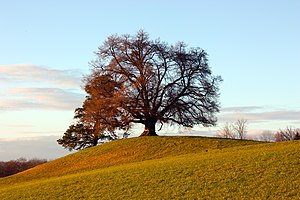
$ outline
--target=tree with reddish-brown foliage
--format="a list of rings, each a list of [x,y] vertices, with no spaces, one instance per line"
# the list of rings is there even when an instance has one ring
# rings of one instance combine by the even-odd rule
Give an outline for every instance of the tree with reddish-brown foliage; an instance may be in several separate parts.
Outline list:
[[[112,98],[115,94],[117,90],[120,86],[115,82],[114,82],[110,76],[97,75],[97,73],[95,73],[86,79],[87,85],[86,83],[85,90],[87,95],[82,107],[75,109],[75,115],[74,117],[75,123],[69,126],[62,138],[58,139],[57,143],[70,150],[78,150],[97,145],[105,140],[111,140],[119,138],[115,133],[115,129],[122,126],[120,121],[118,118],[119,112],[116,105],[120,105],[116,102],[119,102],[116,97]]]

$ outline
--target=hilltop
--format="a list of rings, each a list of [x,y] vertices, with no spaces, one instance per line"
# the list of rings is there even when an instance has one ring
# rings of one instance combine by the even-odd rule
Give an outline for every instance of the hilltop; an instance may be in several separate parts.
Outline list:
[[[118,140],[84,150],[36,167],[12,176],[0,179],[0,199],[15,199],[20,198],[39,199],[150,199],[189,198],[193,199],[202,198],[255,198],[263,199],[274,198],[282,198],[295,199],[300,198],[300,189],[296,187],[300,180],[299,170],[300,156],[299,158],[300,145],[299,141],[277,143],[265,143],[252,141],[194,137],[142,137],[129,139]]]

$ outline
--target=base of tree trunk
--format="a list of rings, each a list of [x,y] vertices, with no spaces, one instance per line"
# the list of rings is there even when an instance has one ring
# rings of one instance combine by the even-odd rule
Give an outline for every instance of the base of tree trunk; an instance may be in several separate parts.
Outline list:
[[[145,125],[144,132],[139,136],[159,136],[156,133],[155,125],[157,121],[157,119],[155,118],[150,118],[143,124]]]
[[[140,137],[145,136],[159,136],[155,133],[157,132],[144,131],[140,136]]]

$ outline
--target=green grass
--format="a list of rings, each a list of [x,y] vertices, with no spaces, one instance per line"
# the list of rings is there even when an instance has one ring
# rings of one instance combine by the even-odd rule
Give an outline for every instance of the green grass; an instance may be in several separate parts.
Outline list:
[[[250,141],[230,140],[195,137],[143,137],[116,141],[82,151],[48,163],[10,177],[0,179],[0,199],[217,199],[300,199],[300,194],[299,184],[300,180],[300,155],[300,141],[276,143],[265,143]]]

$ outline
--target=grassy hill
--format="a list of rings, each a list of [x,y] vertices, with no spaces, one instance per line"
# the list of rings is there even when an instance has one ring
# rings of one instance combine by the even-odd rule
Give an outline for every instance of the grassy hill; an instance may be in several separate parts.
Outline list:
[[[193,137],[143,137],[116,141],[81,151],[39,166],[12,176],[0,179],[0,199],[209,199],[213,198],[226,199],[300,199],[300,194],[299,184],[300,180],[300,141],[276,143],[264,143],[252,141],[231,140],[211,138]]]

